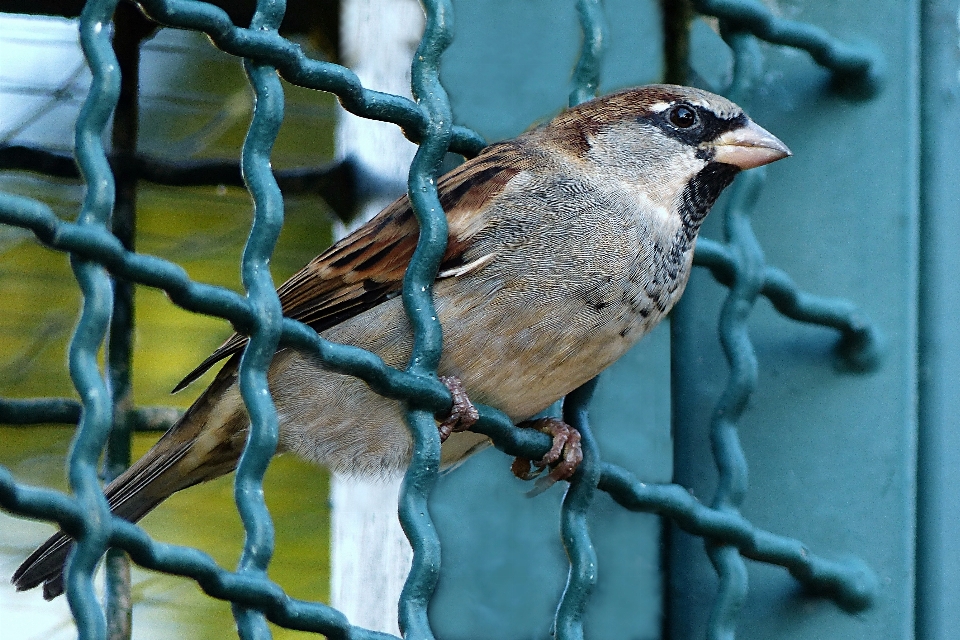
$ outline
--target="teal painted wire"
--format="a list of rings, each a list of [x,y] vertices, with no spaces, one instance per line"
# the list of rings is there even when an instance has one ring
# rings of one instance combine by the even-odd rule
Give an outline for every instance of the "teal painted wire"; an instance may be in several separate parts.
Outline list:
[[[93,583],[93,574],[100,558],[106,550],[110,533],[110,511],[102,492],[98,477],[98,461],[107,441],[112,423],[112,401],[107,383],[99,369],[98,354],[106,335],[112,311],[112,283],[105,269],[98,264],[71,256],[71,265],[83,295],[81,315],[69,346],[69,371],[83,406],[80,422],[68,458],[68,479],[84,518],[77,544],[68,559],[65,572],[65,588],[68,600],[81,640],[100,640],[106,637],[106,620],[97,599]],[[117,2],[101,0],[89,2],[82,12],[80,22],[80,42],[92,74],[91,86],[76,123],[75,141],[78,165],[88,187],[76,224],[81,227],[94,227],[105,232],[109,224],[115,197],[115,186],[100,136],[119,97],[119,74],[110,39],[110,20]]]
[[[865,45],[857,46],[842,42],[833,38],[822,28],[806,23],[787,20],[774,16],[770,9],[757,0],[693,0],[697,12],[719,18],[724,21],[733,29],[750,33],[770,43],[792,47],[807,51],[818,64],[832,71],[840,86],[864,97],[875,95],[882,87],[884,59],[875,47]]]
[[[786,317],[803,322],[833,328],[839,331],[841,338],[837,346],[837,354],[844,366],[859,372],[873,371],[879,367],[883,358],[885,340],[878,328],[850,301],[842,299],[832,299],[816,296],[800,290],[789,276],[779,268],[766,265],[761,294],[769,300],[777,311]],[[715,279],[726,286],[731,286],[736,272],[736,262],[730,251],[720,243],[706,238],[699,238],[693,264],[708,268]]]
[[[34,426],[38,424],[62,424],[75,425],[79,422],[82,405],[75,400],[67,398],[34,398],[30,399],[0,399],[0,424],[7,426]],[[139,407],[131,410],[128,417],[132,428],[137,431],[149,431],[166,430],[183,414],[179,410],[169,407]]]
[[[452,6],[448,0],[425,0],[426,24],[421,42],[414,56],[411,73],[413,94],[424,111],[427,122],[425,135],[411,164],[408,179],[408,194],[419,224],[419,240],[403,281],[403,302],[414,331],[414,344],[407,370],[412,373],[434,375],[440,359],[442,344],[441,327],[436,315],[431,290],[442,257],[446,250],[448,232],[447,221],[436,190],[436,176],[441,162],[450,145],[452,133],[452,113],[448,98],[439,78],[440,57],[452,40]]]
[[[249,333],[255,322],[255,314],[246,298],[224,288],[191,281],[180,266],[153,256],[125,251],[113,235],[103,229],[85,227],[58,219],[46,205],[28,198],[0,193],[0,222],[30,229],[42,243],[55,249],[72,253],[103,264],[116,276],[164,290],[175,304],[188,310],[229,320],[240,332]],[[360,348],[332,343],[322,338],[308,326],[288,318],[283,318],[283,344],[298,349],[318,358],[331,370],[359,377],[369,384],[373,390],[388,397],[405,401],[416,397],[438,414],[448,411],[451,405],[451,396],[444,386],[435,380],[387,367],[379,357]]]
[[[754,206],[764,180],[764,170],[760,168],[741,175],[731,190],[730,201],[725,218],[731,248],[737,257],[737,271],[733,284],[721,311],[719,331],[721,344],[730,367],[729,382],[713,413],[711,435],[720,475],[718,490],[714,503],[714,508],[737,507],[743,501],[747,488],[747,474],[745,458],[736,435],[736,421],[741,418],[750,396],[757,384],[757,362],[749,335],[747,321],[761,290],[765,265],[762,251],[750,227],[746,212]]]
[[[714,460],[718,471],[718,483],[712,506],[716,511],[737,514],[746,494],[748,482],[747,462],[739,441],[737,425],[757,384],[757,363],[747,324],[750,314],[763,286],[765,263],[763,252],[753,232],[748,215],[755,207],[765,176],[765,168],[758,168],[740,175],[731,189],[729,204],[723,214],[725,240],[736,265],[731,288],[721,310],[719,329],[720,341],[730,368],[727,386],[715,408],[711,422],[710,436]],[[737,548],[707,539],[706,544],[708,555],[718,575],[719,583],[707,628],[707,640],[733,640],[739,615],[747,596],[748,581],[745,563]],[[742,103],[747,97],[753,81],[761,72],[759,49],[754,37],[742,32],[728,32],[724,23],[721,32],[734,52],[734,77],[729,98]]]
[[[283,224],[283,200],[270,166],[270,155],[284,117],[284,94],[279,78],[272,66],[249,60],[244,60],[244,68],[255,94],[253,117],[241,152],[241,164],[244,180],[254,201],[254,221],[241,260],[241,277],[257,322],[241,358],[238,377],[239,388],[251,422],[246,445],[237,466],[234,485],[235,500],[246,532],[244,547],[238,566],[237,574],[265,578],[274,547],[274,530],[272,520],[265,503],[262,481],[270,460],[275,453],[279,437],[279,423],[269,390],[266,372],[278,347],[283,313],[268,266]],[[236,604],[232,608],[242,640],[263,640],[272,637],[263,612]],[[271,31],[278,29],[285,10],[285,0],[259,0],[250,28]]]
[[[719,577],[719,585],[708,622],[706,638],[710,640],[734,640],[736,636],[736,623],[745,602],[748,589],[748,581],[747,568],[736,546],[718,544],[708,540],[706,545],[708,555]]]
[[[255,58],[276,67],[283,78],[299,86],[331,92],[338,96],[343,107],[348,111],[364,118],[386,121],[398,124],[411,141],[421,142],[431,126],[428,115],[414,102],[404,97],[365,89],[352,71],[340,65],[306,58],[299,46],[273,32],[235,27],[226,12],[216,6],[203,2],[184,0],[142,0],[139,4],[150,18],[162,24],[206,33],[218,48],[235,56]],[[461,126],[452,126],[450,146],[451,150],[469,157],[477,154],[485,145],[485,141],[476,132]]]
[[[681,485],[643,483],[625,469],[609,463],[602,463],[599,488],[629,511],[658,514],[673,519],[683,531],[735,545],[745,557],[785,567],[805,588],[831,598],[846,609],[858,611],[868,607],[877,594],[877,578],[860,560],[832,561],[819,557],[798,541],[758,529],[740,515],[720,513],[702,504]],[[288,599],[274,583],[240,579],[236,574],[220,568],[205,554],[195,549],[153,542],[137,525],[115,520],[111,543],[129,552],[133,560],[143,567],[194,579],[203,590],[213,597],[253,604],[266,611],[271,621],[295,629],[333,634],[345,623],[342,614],[322,605]],[[77,535],[83,523],[76,501],[58,492],[16,484],[8,470],[0,466],[0,507],[21,516],[56,521],[68,534]],[[510,455],[539,458],[550,448],[551,439],[545,434],[515,427],[505,415],[489,407],[481,407],[481,419],[475,430],[491,437],[498,448]],[[375,634],[369,637],[388,638],[386,634]]]
[[[718,473],[718,485],[712,506],[715,510],[737,514],[747,491],[747,463],[738,439],[737,424],[757,383],[757,363],[748,332],[747,320],[762,287],[764,266],[763,255],[750,227],[744,211],[753,207],[763,181],[763,168],[741,175],[731,190],[731,201],[725,216],[728,239],[737,258],[737,271],[733,285],[721,311],[720,332],[721,343],[730,367],[729,383],[714,411],[711,423],[711,442]],[[708,541],[707,552],[719,576],[718,593],[711,612],[707,636],[708,640],[733,640],[738,616],[746,598],[748,581],[744,561],[736,548]]]
[[[724,215],[724,230],[728,257],[732,259],[733,270],[730,274],[730,292],[723,306],[719,326],[721,343],[730,368],[728,385],[717,405],[711,423],[711,442],[718,471],[718,484],[713,503],[714,510],[737,515],[747,489],[747,464],[737,435],[737,424],[757,383],[757,364],[747,324],[752,308],[764,289],[768,272],[760,246],[752,230],[749,213],[755,206],[765,174],[765,168],[750,171],[739,178],[731,190],[730,201]],[[707,632],[708,640],[732,640],[735,636],[736,622],[747,595],[748,581],[743,557],[735,546],[707,539],[707,551],[719,577],[718,593],[712,609]],[[744,102],[749,94],[754,81],[762,73],[760,52],[755,38],[740,29],[740,24],[723,20],[720,33],[733,49],[735,62],[734,80],[729,93],[733,101]]]
[[[582,35],[581,52],[573,73],[573,88],[569,97],[569,105],[574,106],[596,97],[599,87],[603,55],[606,48],[606,28],[602,0],[577,0],[577,8]]]
[[[799,541],[756,528],[740,514],[715,510],[700,503],[684,487],[674,484],[644,484],[621,468],[604,462],[599,489],[606,492],[623,507],[633,511],[659,514],[672,519],[684,531],[736,547],[744,557],[784,567],[809,590],[831,598],[848,610],[859,611],[868,607],[876,597],[878,588],[877,578],[860,559],[850,559],[842,562],[827,560],[812,553]]]
[[[589,534],[587,515],[601,477],[601,464],[598,447],[589,425],[588,406],[599,378],[595,378],[564,398],[563,413],[564,421],[580,433],[583,459],[571,480],[561,506],[561,536],[570,564],[567,581],[557,609],[555,624],[555,635],[558,640],[582,640],[584,636],[583,627],[583,617],[590,593],[597,580],[598,566],[597,556]]]
[[[408,181],[408,194],[419,225],[418,244],[404,277],[402,298],[414,335],[413,348],[407,369],[409,373],[434,379],[442,350],[442,333],[432,297],[432,285],[447,244],[447,221],[436,190],[436,177],[440,164],[452,141],[452,112],[446,92],[439,80],[440,57],[452,40],[452,6],[448,0],[424,0],[426,23],[422,38],[414,57],[411,71],[412,91],[422,110],[427,124],[418,150],[411,164]],[[434,638],[427,615],[427,607],[439,577],[441,554],[439,539],[428,509],[428,496],[436,483],[440,459],[440,442],[433,413],[415,395],[408,405],[407,420],[413,439],[413,454],[401,487],[398,518],[413,550],[413,562],[398,602],[399,626],[405,638],[428,640]]]
[[[106,550],[109,534],[110,511],[102,492],[98,477],[98,460],[109,434],[112,418],[112,405],[108,388],[99,372],[97,356],[99,347],[106,335],[112,304],[112,286],[107,271],[94,263],[73,259],[71,264],[83,295],[81,316],[69,347],[69,367],[72,380],[82,399],[84,408],[68,459],[68,476],[70,485],[76,496],[84,517],[82,532],[66,563],[65,576],[65,590],[72,614],[76,622],[81,640],[98,640],[106,637],[106,621],[97,599],[93,583],[93,576],[100,558]]]

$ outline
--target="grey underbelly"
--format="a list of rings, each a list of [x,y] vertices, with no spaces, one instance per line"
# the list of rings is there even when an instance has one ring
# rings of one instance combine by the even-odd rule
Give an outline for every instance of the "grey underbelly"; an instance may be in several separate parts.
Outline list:
[[[280,422],[280,450],[291,452],[341,474],[368,477],[387,477],[403,471],[409,462],[412,448],[412,440],[406,424],[402,403],[376,394],[359,379],[325,370],[315,362],[292,352],[285,352],[278,355],[275,365],[278,375],[271,384]],[[468,432],[452,434],[442,448],[442,467],[450,467],[487,443],[486,437]]]

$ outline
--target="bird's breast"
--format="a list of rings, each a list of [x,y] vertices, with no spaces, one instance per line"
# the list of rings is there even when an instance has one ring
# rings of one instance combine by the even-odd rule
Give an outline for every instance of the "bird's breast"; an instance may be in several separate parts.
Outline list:
[[[435,290],[445,338],[443,364],[445,375],[459,375],[477,401],[498,406],[514,419],[528,418],[599,373],[617,359],[663,318],[683,291],[693,251],[677,217],[666,223],[661,212],[651,212],[647,204],[627,191],[591,189],[591,185],[566,185],[529,189],[513,198],[502,214],[507,234],[493,232],[478,240],[475,253],[498,256],[477,272],[439,283]]]

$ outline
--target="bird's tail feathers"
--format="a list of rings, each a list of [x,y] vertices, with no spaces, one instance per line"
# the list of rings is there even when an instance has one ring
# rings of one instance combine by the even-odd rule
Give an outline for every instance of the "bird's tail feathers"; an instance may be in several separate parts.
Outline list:
[[[234,470],[245,440],[245,424],[237,425],[246,419],[245,414],[239,415],[218,405],[223,393],[235,377],[222,372],[209,390],[199,398],[176,424],[139,460],[105,488],[105,494],[112,513],[116,516],[132,522],[138,521],[173,493],[203,481],[213,479]],[[75,541],[61,530],[51,537],[28,557],[13,575],[11,581],[20,592],[44,584],[43,597],[49,601],[64,592],[63,573],[65,561]],[[227,437],[217,432],[224,429],[233,430]]]

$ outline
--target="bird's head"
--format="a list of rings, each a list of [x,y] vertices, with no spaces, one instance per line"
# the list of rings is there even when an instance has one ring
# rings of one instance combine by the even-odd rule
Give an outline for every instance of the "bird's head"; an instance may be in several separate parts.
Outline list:
[[[758,167],[791,155],[785,144],[752,121],[739,106],[720,96],[698,89],[673,85],[650,85],[619,92],[581,104],[562,113],[547,125],[543,133],[567,154],[591,165],[605,177],[633,185],[650,199],[655,206],[675,210],[699,223],[721,192],[740,170]]]

